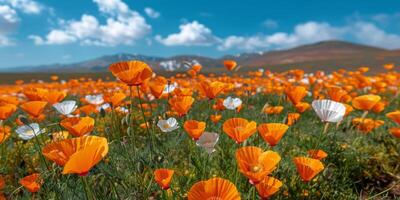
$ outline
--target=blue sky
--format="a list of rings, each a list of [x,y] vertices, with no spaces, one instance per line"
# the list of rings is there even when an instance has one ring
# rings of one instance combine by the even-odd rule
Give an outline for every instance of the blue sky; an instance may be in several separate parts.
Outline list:
[[[0,0],[0,67],[6,67],[58,63],[70,63],[116,53],[135,53],[148,55],[167,56],[182,54],[192,54],[218,57],[227,54],[284,49],[304,44],[326,40],[337,39],[372,45],[392,49],[400,48],[400,0],[338,0],[332,1],[310,0],[283,0],[279,1],[255,0],[189,0],[71,0],[67,1],[51,0]]]

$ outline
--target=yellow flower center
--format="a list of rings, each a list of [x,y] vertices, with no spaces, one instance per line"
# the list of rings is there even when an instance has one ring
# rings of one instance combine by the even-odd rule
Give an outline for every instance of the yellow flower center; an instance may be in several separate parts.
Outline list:
[[[254,173],[260,172],[262,170],[262,166],[258,164],[250,167],[250,171]]]

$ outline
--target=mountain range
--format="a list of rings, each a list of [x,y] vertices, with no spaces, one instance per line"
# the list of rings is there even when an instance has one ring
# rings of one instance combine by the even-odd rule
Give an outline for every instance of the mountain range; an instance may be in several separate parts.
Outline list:
[[[202,56],[188,55],[181,55],[170,57],[159,57],[125,53],[112,55],[108,55],[93,59],[69,64],[54,64],[35,66],[27,66],[1,69],[1,72],[46,72],[51,73],[55,72],[60,73],[79,73],[102,72],[107,71],[109,65],[115,62],[129,60],[140,60],[150,64],[154,71],[160,72],[167,71],[185,71],[188,67],[187,63],[198,63],[203,66],[203,72],[224,72],[223,64],[223,60],[232,59],[236,61],[241,66],[240,71],[247,71],[262,68],[274,71],[283,71],[291,69],[302,69],[306,71],[314,71],[318,70],[331,71],[341,68],[349,69],[355,69],[361,66],[369,66],[372,71],[377,72],[382,70],[381,65],[388,63],[400,64],[400,49],[396,50],[391,50],[370,46],[341,41],[324,41],[316,43],[295,47],[290,49],[270,51],[254,53],[246,53],[235,55],[228,55],[218,58],[211,58]]]

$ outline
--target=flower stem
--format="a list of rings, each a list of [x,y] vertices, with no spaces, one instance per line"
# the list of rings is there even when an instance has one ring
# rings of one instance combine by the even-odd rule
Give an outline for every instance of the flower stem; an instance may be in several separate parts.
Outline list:
[[[138,98],[142,114],[142,115],[145,125],[148,137],[150,138],[150,149],[152,153],[154,145],[153,143],[154,143],[153,137],[149,129],[146,118],[144,110],[142,103],[140,94],[140,90],[139,86],[136,86],[137,90]]]

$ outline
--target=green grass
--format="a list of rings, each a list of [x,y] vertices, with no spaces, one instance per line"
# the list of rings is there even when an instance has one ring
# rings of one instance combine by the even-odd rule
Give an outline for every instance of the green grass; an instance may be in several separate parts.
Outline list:
[[[142,122],[139,108],[135,107],[134,133],[128,136],[126,123],[122,123],[124,116],[108,113],[104,118],[96,114],[96,127],[92,135],[100,135],[108,138],[110,150],[105,160],[92,169],[86,178],[93,195],[98,199],[166,199],[153,177],[153,171],[158,168],[170,168],[176,170],[171,187],[173,196],[169,199],[185,199],[187,192],[194,183],[213,177],[222,177],[234,183],[241,194],[242,199],[255,199],[252,187],[246,178],[238,172],[234,153],[242,145],[252,145],[261,147],[266,150],[270,148],[256,132],[246,143],[239,145],[222,132],[222,124],[225,120],[234,117],[241,117],[261,123],[284,122],[286,114],[295,110],[288,102],[281,102],[285,109],[280,115],[267,116],[259,112],[267,101],[274,106],[280,102],[278,96],[260,94],[249,97],[241,97],[246,107],[239,113],[227,110],[222,112],[223,118],[219,123],[213,124],[209,119],[209,115],[214,113],[206,99],[196,101],[187,115],[178,119],[180,127],[187,118],[207,122],[206,131],[220,133],[220,139],[217,145],[217,151],[210,155],[196,145],[181,128],[169,133],[162,133],[156,125],[158,113],[165,116],[166,101],[162,100],[150,119],[150,131],[155,137],[155,151],[150,151],[149,138],[145,130],[138,127]],[[358,199],[362,198],[383,199],[398,199],[400,175],[400,141],[389,134],[388,127],[395,127],[394,123],[389,121],[383,114],[370,113],[367,117],[385,120],[384,125],[367,134],[363,134],[349,126],[351,118],[362,116],[362,111],[354,111],[337,128],[335,123],[330,125],[327,133],[319,138],[323,125],[312,110],[307,110],[296,124],[290,127],[278,145],[272,149],[280,154],[282,158],[278,168],[270,175],[282,181],[284,185],[272,198],[277,199]],[[35,199],[85,199],[85,194],[80,177],[73,175],[61,175],[62,168],[52,164],[52,170],[48,171],[40,161],[39,154],[34,147],[34,141],[23,142],[14,135],[1,146],[7,153],[1,157],[0,173],[6,176],[7,184],[4,192],[11,199],[29,199],[33,196],[20,186],[17,181],[32,172],[41,172],[44,182],[39,192],[35,195]],[[314,148],[316,144],[330,155],[323,161],[326,169],[309,183],[303,183],[299,178],[292,159],[297,156],[305,156],[308,149]],[[398,107],[400,100],[396,99],[383,113],[394,110]],[[39,137],[42,142],[49,142],[49,137],[43,134]],[[60,130],[58,126],[47,127],[48,132]],[[58,122],[59,118],[52,118],[51,122]],[[305,100],[311,103],[311,98]]]

